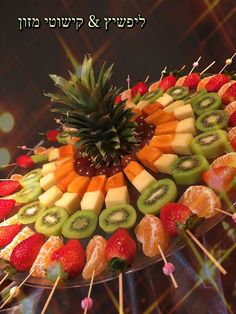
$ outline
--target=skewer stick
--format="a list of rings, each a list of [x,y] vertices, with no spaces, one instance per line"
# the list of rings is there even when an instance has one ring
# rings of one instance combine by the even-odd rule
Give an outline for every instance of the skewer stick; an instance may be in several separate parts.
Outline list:
[[[204,74],[206,71],[214,65],[216,61],[214,61],[200,73],[200,75]]]
[[[148,81],[149,77],[149,75],[148,75],[145,80],[144,82],[146,83]]]
[[[231,217],[236,224],[236,213],[233,214],[218,208],[215,208],[215,210],[226,215]]]
[[[20,180],[14,179],[0,179],[0,181],[18,181]]]
[[[95,270],[93,270],[91,279],[88,293],[87,298],[88,299],[90,299],[91,294],[92,290],[93,283],[95,274]],[[86,314],[88,310],[88,308],[85,308],[84,310],[84,314]]]
[[[1,164],[0,168],[4,168],[12,166],[16,166],[18,164],[16,163],[10,163],[12,164],[2,165]]]
[[[190,72],[188,73],[191,74],[195,68],[199,65],[199,61],[201,60],[201,56],[197,59],[198,60],[194,62],[193,65],[193,66]]]
[[[28,279],[32,274],[34,272],[30,272],[28,275],[21,283],[18,287],[20,289]]]
[[[160,82],[162,80],[165,73],[166,73],[167,67],[166,65],[165,67],[161,72],[161,76],[159,80]]]
[[[128,75],[126,80],[127,82],[127,86],[129,90],[130,88],[130,82],[131,80],[129,74]]]
[[[11,296],[10,294],[9,296],[1,306],[0,309],[3,309],[7,303],[11,301],[13,298],[12,294]]]
[[[168,264],[167,260],[162,249],[160,245],[158,243],[158,248],[162,257],[163,260],[165,264]],[[178,285],[174,276],[173,273],[170,273],[170,277],[175,288],[178,288]]]
[[[227,272],[222,266],[212,255],[201,243],[193,234],[190,230],[187,229],[186,232],[191,238],[199,247],[207,256],[221,272],[225,275]]]
[[[119,314],[124,314],[123,307],[123,276],[122,271],[119,275]]]
[[[0,282],[0,285],[8,278],[9,274],[8,272],[7,272]]]
[[[44,314],[45,313],[50,302],[53,295],[60,280],[60,276],[58,276],[49,295],[47,300],[44,306],[42,312],[41,310],[41,314]]]
[[[17,146],[17,148],[19,148],[23,150],[34,151],[34,149],[26,147],[25,145],[21,146]]]
[[[236,55],[236,53],[234,53],[231,58],[227,59],[226,58],[225,64],[221,70],[218,74],[222,73],[227,66],[231,64],[232,64],[233,60],[233,59]]]

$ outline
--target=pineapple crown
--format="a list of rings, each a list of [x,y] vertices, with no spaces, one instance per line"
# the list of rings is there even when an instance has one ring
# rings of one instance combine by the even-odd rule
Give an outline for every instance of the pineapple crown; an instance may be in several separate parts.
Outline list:
[[[76,134],[79,138],[78,144],[83,155],[89,158],[94,164],[107,165],[112,165],[123,155],[131,152],[132,146],[137,143],[135,128],[135,123],[130,121],[133,116],[132,109],[126,109],[124,101],[115,105],[115,100],[120,90],[110,84],[110,79],[112,75],[113,63],[110,67],[104,62],[99,72],[97,77],[95,77],[92,58],[86,55],[82,65],[81,77],[70,72],[70,80],[67,80],[57,75],[53,74],[49,75],[56,85],[64,93],[46,93],[45,95],[51,98],[52,104],[50,111],[61,114],[61,120],[64,125],[78,130]]]

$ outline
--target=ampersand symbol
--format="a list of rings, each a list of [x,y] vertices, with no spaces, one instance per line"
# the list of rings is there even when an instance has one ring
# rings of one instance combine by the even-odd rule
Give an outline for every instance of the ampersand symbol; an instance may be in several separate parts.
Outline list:
[[[89,17],[88,26],[91,28],[100,28],[100,25],[98,25],[100,21],[101,20],[95,17],[97,16],[93,15],[90,15]]]

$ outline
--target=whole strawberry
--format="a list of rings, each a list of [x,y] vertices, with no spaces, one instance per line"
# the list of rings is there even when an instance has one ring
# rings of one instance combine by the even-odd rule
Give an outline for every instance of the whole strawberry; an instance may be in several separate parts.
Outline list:
[[[9,244],[13,239],[20,231],[22,227],[22,225],[18,224],[13,224],[15,225],[11,225],[1,226],[0,229],[0,248],[1,248]]]
[[[127,230],[122,228],[118,228],[114,233],[107,241],[106,247],[105,250],[105,258],[106,258],[108,262],[108,266],[109,270],[114,271],[116,270],[123,271],[127,268],[127,266],[131,265],[136,255],[137,249],[136,243],[133,239],[129,234]]]
[[[18,166],[22,168],[29,168],[33,166],[34,164],[33,160],[32,159],[29,155],[19,155],[21,156],[17,157],[16,161]]]
[[[139,81],[141,82],[139,82],[135,85],[132,87],[131,92],[131,96],[132,98],[136,96],[137,93],[140,93],[141,96],[145,94],[146,92],[147,94],[148,89],[146,83]]]
[[[173,75],[171,74],[163,78],[160,82],[158,86],[159,89],[160,87],[163,91],[164,92],[171,87],[175,86],[176,82],[177,82],[177,78]]]
[[[9,216],[12,212],[14,208],[16,201],[12,199],[0,199],[0,221],[2,221]]]
[[[68,241],[65,245],[60,248],[53,253],[51,259],[51,265],[55,265],[59,261],[64,272],[66,272],[69,279],[73,279],[75,277],[83,270],[85,257],[84,254],[84,250],[79,240],[78,240],[73,239]]]
[[[60,131],[53,129],[55,130],[50,130],[46,131],[46,137],[49,142],[57,142],[57,136],[60,132]]]
[[[181,225],[185,225],[190,217],[192,216],[192,213],[188,207],[182,204],[176,203],[168,203],[161,208],[160,213],[160,218],[164,228],[165,228],[166,232],[171,236],[175,236],[179,234]]]
[[[216,74],[209,80],[205,87],[208,92],[215,92],[219,91],[220,88],[225,84],[229,82],[229,80],[230,80],[228,76],[224,74]]]
[[[193,89],[197,88],[198,83],[200,82],[200,78],[199,74],[195,73],[192,73],[188,75],[185,78],[184,83],[183,81],[183,86],[189,87],[189,89]]]
[[[44,236],[41,234],[35,234],[31,236],[20,242],[13,250],[10,257],[10,261],[13,267],[18,271],[27,271],[33,264],[44,242]]]
[[[21,184],[16,180],[5,180],[0,182],[0,196],[7,196],[12,194],[16,192],[21,188]]]

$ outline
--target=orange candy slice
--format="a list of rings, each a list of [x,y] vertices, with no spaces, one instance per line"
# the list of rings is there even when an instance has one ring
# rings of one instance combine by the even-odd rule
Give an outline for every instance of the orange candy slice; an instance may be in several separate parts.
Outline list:
[[[106,246],[106,241],[102,236],[98,235],[95,235],[89,242],[87,246],[85,254],[86,254],[86,263],[83,270],[82,275],[83,279],[90,279],[92,276],[93,271],[95,271],[95,276],[98,275],[104,271],[107,267],[107,261],[105,258],[105,254],[104,254]]]
[[[142,243],[142,247],[143,253],[147,256],[152,257],[156,256],[160,254],[158,247],[158,243],[162,249],[163,251],[168,245],[168,236],[160,220],[160,219],[153,215],[145,215],[144,217],[136,227],[135,229],[135,233],[138,241]]]
[[[217,214],[218,212],[214,209],[216,208],[221,209],[221,203],[219,198],[215,193],[214,191],[207,187],[199,185],[200,186],[192,186],[187,189],[183,194],[179,202],[183,204],[189,208],[192,212],[192,213],[197,215],[198,217],[209,218]]]

